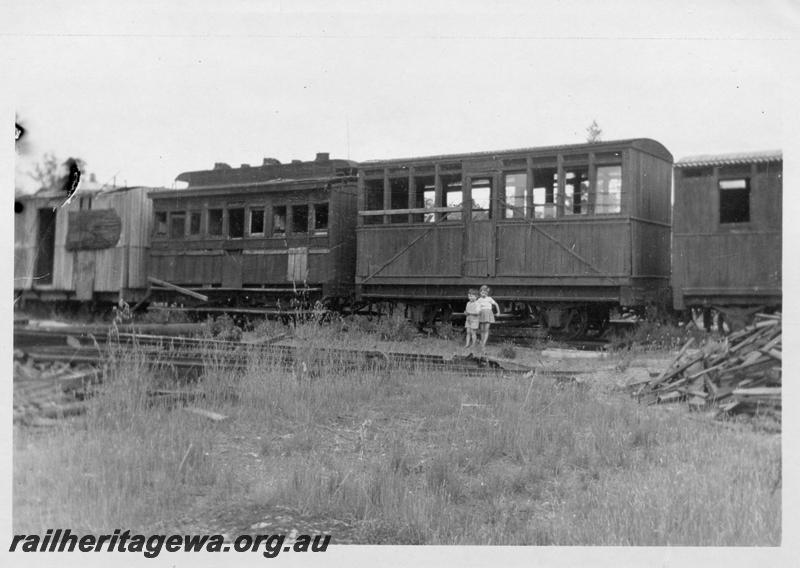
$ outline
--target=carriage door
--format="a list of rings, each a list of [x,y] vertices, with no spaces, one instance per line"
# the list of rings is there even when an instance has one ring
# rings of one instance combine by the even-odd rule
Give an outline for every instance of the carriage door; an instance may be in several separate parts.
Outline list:
[[[308,275],[308,247],[288,248],[287,271],[287,281],[297,284],[305,283]]]
[[[465,177],[465,197],[469,206],[465,207],[465,243],[464,272],[465,276],[482,277],[490,277],[495,275],[495,261],[496,257],[495,242],[495,226],[496,222],[493,208],[494,198],[497,186],[496,177],[492,172],[484,174],[473,174]]]
[[[223,262],[222,287],[236,289],[242,288],[243,284],[242,269],[242,264],[243,258],[241,249],[233,249],[224,251]]]

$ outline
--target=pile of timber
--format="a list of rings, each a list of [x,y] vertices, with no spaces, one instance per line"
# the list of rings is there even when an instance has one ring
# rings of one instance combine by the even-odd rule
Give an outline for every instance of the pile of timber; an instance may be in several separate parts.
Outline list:
[[[96,385],[101,381],[102,373],[99,369],[84,365],[73,366],[65,362],[35,363],[20,353],[16,353],[14,362],[13,405],[13,419],[15,423],[37,426],[45,426],[52,425],[55,419],[82,414],[86,411],[86,397],[90,395]]]
[[[635,386],[634,394],[642,403],[651,404],[674,402],[685,402],[694,409],[718,408],[722,413],[736,412],[753,413],[761,407],[781,409],[781,315],[757,314],[754,323],[720,340],[709,340],[697,350],[689,350],[694,344],[694,339],[690,339],[683,347],[670,366],[653,379]]]

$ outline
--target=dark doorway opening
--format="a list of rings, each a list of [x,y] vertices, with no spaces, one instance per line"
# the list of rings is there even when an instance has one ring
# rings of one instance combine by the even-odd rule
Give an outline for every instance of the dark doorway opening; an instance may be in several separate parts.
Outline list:
[[[37,251],[34,274],[34,283],[40,285],[49,285],[53,283],[53,278],[55,238],[56,212],[49,208],[38,209]]]

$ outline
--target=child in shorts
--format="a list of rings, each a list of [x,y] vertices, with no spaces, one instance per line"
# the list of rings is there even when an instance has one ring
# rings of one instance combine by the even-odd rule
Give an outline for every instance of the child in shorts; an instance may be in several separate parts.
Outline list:
[[[500,315],[500,306],[490,295],[491,291],[488,286],[484,285],[480,289],[480,296],[477,301],[478,306],[480,310],[479,319],[481,334],[481,343],[482,349],[485,347],[489,337],[489,330],[491,323],[495,323],[494,312],[494,308],[497,308],[497,314]]]
[[[477,330],[479,326],[479,318],[480,310],[478,306],[478,292],[475,288],[468,291],[468,302],[465,309],[466,319],[465,323],[466,335],[466,340],[465,349],[478,344],[477,335]]]

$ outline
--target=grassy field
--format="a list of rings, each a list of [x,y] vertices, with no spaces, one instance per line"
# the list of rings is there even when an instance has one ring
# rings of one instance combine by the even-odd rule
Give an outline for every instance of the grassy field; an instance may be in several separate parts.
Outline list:
[[[198,386],[206,395],[199,405],[231,417],[220,424],[150,401],[145,390],[160,376],[159,365],[138,352],[113,354],[102,393],[93,399],[87,416],[53,430],[14,429],[14,532],[41,532],[55,526],[102,533],[120,527],[143,530],[167,521],[203,498],[243,507],[281,505],[303,514],[343,521],[354,528],[359,543],[384,544],[778,546],[781,542],[780,436],[757,431],[749,425],[713,422],[678,408],[645,407],[589,376],[581,382],[515,375],[461,376],[424,368],[398,368],[347,361],[321,350],[340,329],[302,325],[294,334],[309,343],[302,360],[287,370],[268,355],[252,352],[245,372],[233,372],[217,366],[210,348],[206,373]],[[352,345],[362,344],[377,330],[351,331]],[[621,369],[630,364],[632,354],[618,355]],[[259,470],[248,466],[257,459]]]

